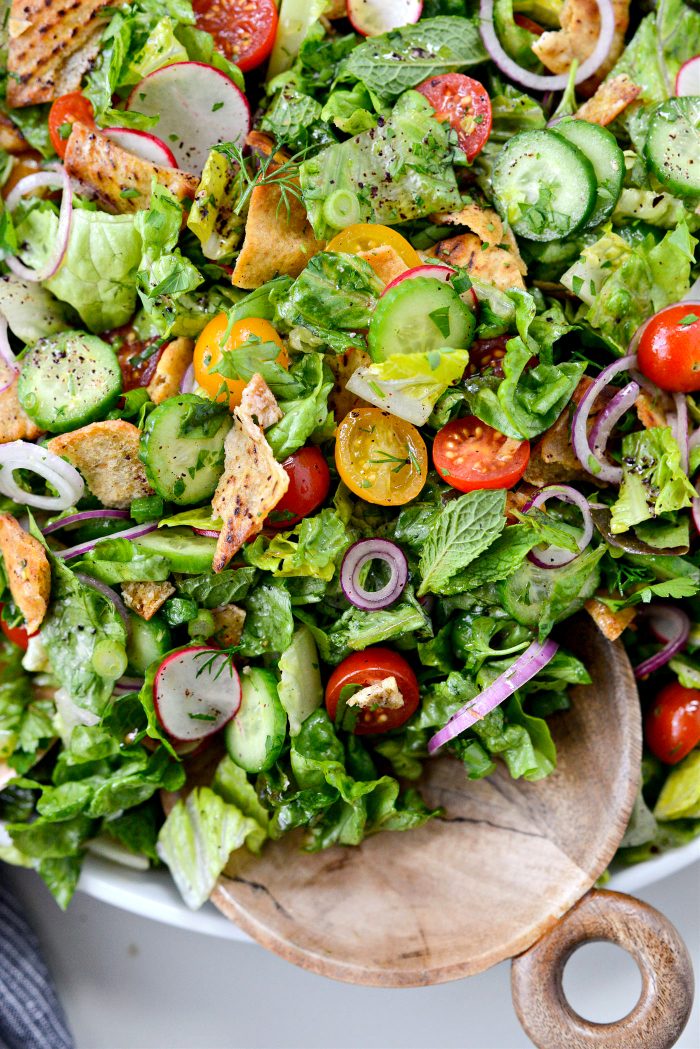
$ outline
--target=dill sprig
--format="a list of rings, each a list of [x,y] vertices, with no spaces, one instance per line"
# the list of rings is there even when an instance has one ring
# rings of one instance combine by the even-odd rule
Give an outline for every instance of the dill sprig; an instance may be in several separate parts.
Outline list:
[[[291,197],[302,203],[302,195],[298,180],[299,165],[307,150],[298,152],[283,162],[279,162],[274,151],[268,155],[254,158],[244,156],[242,148],[236,143],[221,143],[214,148],[238,166],[244,185],[236,205],[233,210],[236,215],[240,215],[248,206],[254,189],[259,186],[275,185],[281,193],[277,211],[283,204],[286,210],[288,223],[291,216]]]
[[[197,679],[206,671],[216,682],[228,668],[230,678],[234,677],[235,670],[234,657],[239,650],[240,646],[233,645],[219,649],[203,650],[194,654],[194,659],[204,659],[196,673]]]

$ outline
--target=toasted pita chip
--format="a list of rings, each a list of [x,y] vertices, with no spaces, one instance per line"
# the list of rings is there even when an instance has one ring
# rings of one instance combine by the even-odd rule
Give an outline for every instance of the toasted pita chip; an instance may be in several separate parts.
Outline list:
[[[0,148],[6,152],[12,154],[19,154],[25,151],[29,150],[29,146],[21,132],[5,114],[0,113]]]
[[[327,356],[327,362],[335,378],[335,385],[329,397],[329,404],[333,412],[337,424],[351,411],[360,407],[369,407],[368,402],[347,390],[346,384],[357,369],[361,367],[369,367],[372,362],[368,354],[360,348],[353,347],[340,354]]]
[[[108,420],[90,424],[72,432],[60,435],[50,440],[47,445],[49,450],[71,462],[82,474],[91,492],[104,506],[112,508],[128,508],[134,499],[151,495],[153,491],[147,480],[144,467],[139,458],[140,432],[136,426],[123,420]]]
[[[283,413],[279,406],[277,401],[264,380],[259,373],[255,373],[246,385],[242,394],[240,409],[241,414],[256,422],[263,430],[271,426],[283,417]]]
[[[613,79],[603,82],[592,97],[574,114],[576,119],[582,119],[601,126],[606,126],[618,117],[620,113],[638,97],[642,89],[625,74],[621,74]]]
[[[527,275],[527,267],[520,254],[516,239],[510,228],[505,228],[501,219],[497,212],[490,208],[483,207],[475,202],[463,206],[459,211],[437,213],[431,216],[431,220],[438,224],[447,225],[464,226],[477,236],[483,244],[493,247],[499,247],[511,253],[515,259],[519,270],[522,275]]]
[[[98,54],[100,36],[107,23],[103,12],[110,4],[110,0],[12,0],[9,21],[7,102],[14,108],[52,101],[63,94],[80,89],[83,77]]]
[[[358,253],[357,256],[366,260],[375,273],[387,285],[397,277],[406,272],[409,268],[395,249],[389,245],[380,245]]]
[[[212,610],[212,614],[216,627],[214,639],[224,646],[239,645],[247,612],[234,604],[229,604]]]
[[[639,419],[643,426],[647,429],[658,427],[665,427],[667,424],[667,416],[663,405],[655,398],[646,391],[642,389],[635,402],[635,408]]]
[[[9,514],[0,514],[0,549],[13,601],[24,617],[28,634],[36,633],[41,624],[47,611],[51,585],[51,574],[49,564],[43,544],[23,530],[14,517]]]
[[[149,581],[141,582],[124,582],[121,586],[122,595],[125,605],[145,620],[150,620],[175,591],[175,587],[167,581],[157,582]]]
[[[596,0],[565,0],[560,16],[561,30],[544,32],[532,45],[532,49],[549,71],[559,74],[568,72],[574,59],[581,63],[592,54],[598,39],[600,30],[600,15]],[[582,94],[592,94],[615,64],[624,50],[624,40],[629,24],[630,0],[612,0],[615,22],[614,36],[610,52],[594,76],[578,87]]]
[[[483,243],[476,234],[468,233],[441,242],[425,253],[427,257],[433,257],[450,265],[464,267],[475,277],[493,285],[503,291],[512,288],[526,289],[518,258],[510,251]]]
[[[38,428],[25,412],[19,402],[17,394],[17,377],[12,382],[0,395],[0,444],[8,443],[17,440],[33,440],[43,432]],[[5,362],[0,361],[0,387],[10,378],[9,368]]]
[[[262,528],[265,519],[287,491],[290,478],[275,458],[262,430],[252,420],[247,412],[239,407],[234,410],[234,423],[225,440],[225,468],[212,500],[213,516],[221,518],[223,524],[213,562],[213,569],[216,573],[222,570],[247,539],[258,533]]]
[[[179,393],[181,384],[187,370],[193,361],[194,343],[191,339],[180,337],[169,343],[163,350],[159,358],[154,375],[147,387],[148,394],[152,402],[158,405]]]
[[[278,275],[298,276],[305,267],[312,256],[322,249],[323,245],[314,236],[304,205],[291,193],[286,193],[286,204],[278,187],[272,183],[256,186],[251,195],[245,231],[245,238],[232,277],[233,286],[245,289],[255,289]]]
[[[76,121],[68,139],[64,163],[67,172],[90,189],[99,203],[107,210],[119,213],[131,213],[149,206],[151,195],[151,187],[153,179],[170,190],[179,199],[194,198],[199,181],[195,176],[176,169],[161,167],[127,152],[98,131]]]
[[[634,608],[625,608],[613,613],[606,605],[594,598],[585,602],[584,608],[590,615],[606,639],[616,641],[635,618],[636,612]]]

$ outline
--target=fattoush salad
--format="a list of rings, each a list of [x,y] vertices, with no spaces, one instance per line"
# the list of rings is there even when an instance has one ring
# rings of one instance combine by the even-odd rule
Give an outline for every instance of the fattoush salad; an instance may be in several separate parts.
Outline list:
[[[688,841],[700,832],[700,399],[700,4],[683,0],[280,0],[12,0],[4,9],[0,90],[0,627],[0,859],[38,870],[62,907],[70,901],[86,854],[95,852],[141,869],[166,865],[189,907],[201,906],[238,849],[258,852],[299,827],[307,851],[359,844],[367,835],[418,828],[435,816],[420,795],[421,770],[439,754],[463,763],[465,781],[488,776],[502,763],[512,777],[536,781],[557,770],[549,717],[568,708],[568,687],[590,681],[586,665],[566,650],[566,619],[589,615],[607,638],[625,644],[638,679],[644,720],[643,787],[617,859],[631,864]]]

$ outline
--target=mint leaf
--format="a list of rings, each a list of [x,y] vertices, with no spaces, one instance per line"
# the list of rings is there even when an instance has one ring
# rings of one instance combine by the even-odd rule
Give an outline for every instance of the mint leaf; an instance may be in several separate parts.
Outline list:
[[[501,534],[505,526],[505,490],[480,490],[468,493],[450,502],[442,509],[435,525],[425,543],[420,562],[422,582],[418,592],[419,596],[429,592],[441,593],[455,574],[465,568]]]

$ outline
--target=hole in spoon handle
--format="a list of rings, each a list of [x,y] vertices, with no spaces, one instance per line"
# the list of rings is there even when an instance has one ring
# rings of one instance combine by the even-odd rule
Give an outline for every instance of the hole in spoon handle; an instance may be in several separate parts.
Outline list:
[[[636,1046],[646,1049],[669,1049],[676,1043],[688,1020],[693,1000],[693,973],[688,951],[674,926],[656,910],[647,904],[624,894],[602,890],[592,890],[558,921],[554,927],[524,953],[512,959],[511,986],[514,1005],[520,1022],[537,1049],[629,1049]],[[625,949],[637,961],[642,977],[642,989],[638,1004],[618,1022],[601,1024],[585,1020],[570,1007],[563,990],[563,970],[572,953],[584,943],[606,940]]]

